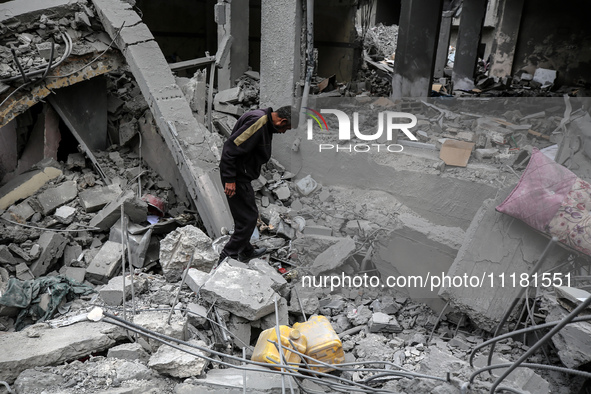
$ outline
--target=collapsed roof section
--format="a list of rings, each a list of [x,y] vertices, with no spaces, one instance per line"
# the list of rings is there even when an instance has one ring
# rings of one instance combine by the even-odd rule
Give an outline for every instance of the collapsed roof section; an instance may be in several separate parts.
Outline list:
[[[129,3],[119,0],[97,0],[92,3],[52,0],[50,4],[46,2],[24,2],[14,1],[6,3],[0,19],[5,34],[15,33],[11,52],[5,46],[2,56],[6,59],[11,56],[15,67],[6,68],[2,81],[13,86],[3,85],[0,109],[0,125],[4,125],[47,96],[87,155],[92,161],[92,150],[107,147],[92,143],[90,136],[98,133],[103,134],[102,140],[107,141],[106,124],[87,124],[68,121],[66,111],[60,111],[56,98],[60,96],[59,88],[69,86],[115,70],[129,68],[136,80],[162,137],[179,171],[182,185],[172,185],[187,190],[210,235],[219,237],[222,227],[231,227],[231,217],[220,185],[216,156],[206,137],[208,130],[194,118],[188,103],[180,90],[162,53],[150,31]],[[43,60],[39,46],[49,40],[49,58]],[[62,41],[51,51],[53,36]],[[84,34],[76,30],[78,26],[87,28]],[[113,51],[112,47],[118,47],[121,52]],[[34,48],[28,57],[26,50]],[[94,16],[93,5],[98,15]],[[75,42],[84,36],[84,41]],[[64,16],[75,16],[69,19]]]

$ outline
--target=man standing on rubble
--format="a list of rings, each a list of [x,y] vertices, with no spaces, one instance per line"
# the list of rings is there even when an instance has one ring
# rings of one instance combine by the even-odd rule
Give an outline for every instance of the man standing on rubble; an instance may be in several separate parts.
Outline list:
[[[250,243],[250,239],[256,226],[258,215],[258,211],[255,201],[255,194],[250,182],[260,176],[261,166],[271,158],[272,138],[274,133],[284,133],[291,128],[291,107],[285,106],[275,111],[271,108],[253,110],[242,115],[236,124],[229,139],[224,143],[220,165],[221,178],[234,222],[234,231],[221,253],[219,261],[229,257],[243,261],[258,257],[266,253],[266,248],[255,249]]]

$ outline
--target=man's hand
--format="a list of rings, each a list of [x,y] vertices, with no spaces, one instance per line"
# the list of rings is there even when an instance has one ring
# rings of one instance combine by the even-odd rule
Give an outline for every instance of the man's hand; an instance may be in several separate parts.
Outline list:
[[[234,182],[232,183],[225,183],[225,191],[224,189],[225,194],[229,197],[233,197],[236,193],[236,183]]]

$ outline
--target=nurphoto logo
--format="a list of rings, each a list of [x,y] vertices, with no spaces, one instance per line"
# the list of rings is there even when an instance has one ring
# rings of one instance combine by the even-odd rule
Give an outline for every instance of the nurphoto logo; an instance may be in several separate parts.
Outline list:
[[[306,115],[310,117],[307,121],[307,140],[313,140],[314,134],[314,121],[324,132],[330,132],[327,121],[322,114],[328,114],[336,116],[338,123],[338,143],[323,143],[319,144],[319,152],[330,150],[338,152],[344,151],[351,152],[366,152],[375,151],[402,152],[403,146],[395,143],[389,144],[395,138],[397,138],[398,133],[394,134],[394,130],[400,130],[412,141],[419,140],[408,130],[417,125],[417,119],[415,115],[409,113],[403,112],[384,111],[377,114],[377,129],[374,125],[374,130],[360,129],[360,117],[359,112],[353,112],[352,117],[352,122],[349,115],[343,111],[336,109],[321,109],[320,112],[306,106]],[[373,141],[374,143],[367,143],[343,145],[339,143],[352,140],[354,137],[362,141]]]

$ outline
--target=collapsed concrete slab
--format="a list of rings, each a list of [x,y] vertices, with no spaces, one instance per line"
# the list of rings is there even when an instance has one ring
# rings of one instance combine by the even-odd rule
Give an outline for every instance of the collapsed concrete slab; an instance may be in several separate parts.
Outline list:
[[[216,157],[206,138],[208,130],[194,118],[188,103],[173,76],[162,52],[145,24],[141,23],[141,19],[133,9],[132,5],[121,0],[93,0],[101,21],[112,38],[117,40],[117,45],[123,53],[136,80],[153,114],[161,133],[173,156],[178,168],[209,234],[216,237],[220,236],[222,227],[230,228],[232,223],[231,217],[221,185]],[[117,35],[118,29],[123,26],[121,34]]]
[[[234,267],[225,261],[214,271],[209,275],[201,273],[195,269],[189,269],[187,283],[192,290],[199,293],[205,300],[211,303],[215,301],[215,305],[236,315],[252,321],[257,320],[264,316],[274,312],[274,299],[279,297],[272,289],[273,281],[256,271],[238,267]]]
[[[0,358],[0,380],[12,383],[23,370],[34,367],[58,364],[109,348],[126,337],[125,332],[115,326],[101,322],[95,323],[84,322],[69,326],[55,329],[51,329],[44,325],[37,325],[31,326],[22,331],[0,335],[0,347],[2,351]]]
[[[494,329],[520,290],[519,279],[522,273],[528,273],[538,259],[548,243],[546,238],[522,222],[494,210],[507,196],[512,189],[506,189],[499,193],[499,197],[485,201],[466,232],[464,241],[452,265],[446,275],[451,278],[475,277],[483,282],[481,286],[474,286],[475,282],[458,285],[460,281],[447,280],[442,284],[439,295],[466,314],[481,328],[490,331]],[[567,259],[567,253],[563,249],[554,248],[540,271],[541,273]],[[515,307],[514,314],[518,313],[521,308]],[[512,273],[517,280],[513,284]],[[504,277],[504,283],[500,282]]]
[[[181,279],[182,273],[193,255],[192,266],[204,272],[209,272],[218,259],[219,255],[212,249],[212,240],[202,231],[193,225],[189,225],[177,229],[169,233],[160,243],[160,263],[164,275],[168,281],[175,282]]]

